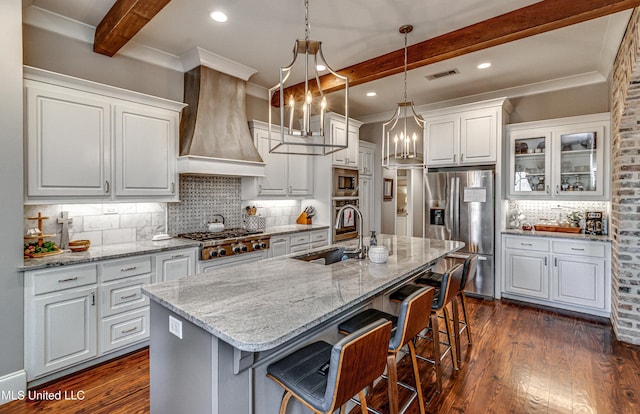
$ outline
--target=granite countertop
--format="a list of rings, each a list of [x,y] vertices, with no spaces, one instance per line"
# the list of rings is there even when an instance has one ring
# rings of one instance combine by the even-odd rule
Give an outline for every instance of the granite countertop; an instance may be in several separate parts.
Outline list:
[[[517,235],[538,237],[553,238],[563,238],[575,240],[590,241],[611,242],[610,236],[606,235],[593,235],[578,233],[547,232],[543,231],[535,231],[537,230],[526,231],[519,229],[506,229],[501,232],[503,234],[510,234]]]
[[[48,257],[25,259],[22,267],[17,268],[20,271],[26,271],[58,266],[79,264],[103,260],[127,257],[137,255],[146,254],[199,246],[198,242],[179,239],[170,239],[161,241],[145,241],[98,246],[91,246],[87,251],[81,252],[77,252],[65,251],[65,253]]]
[[[435,260],[464,246],[463,242],[435,240],[387,235],[378,235],[378,245],[388,246],[391,254],[385,264],[375,264],[367,260],[351,259],[326,266],[294,259],[289,256],[283,256],[221,269],[208,273],[143,287],[144,293],[156,302],[238,349],[251,352],[263,351],[277,347],[351,308],[412,277],[416,272]],[[327,246],[314,250],[327,250]]]

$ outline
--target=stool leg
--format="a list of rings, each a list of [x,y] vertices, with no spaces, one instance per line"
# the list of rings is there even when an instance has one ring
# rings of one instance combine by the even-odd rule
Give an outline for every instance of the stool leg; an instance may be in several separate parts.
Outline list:
[[[469,345],[473,344],[472,343],[472,338],[470,325],[467,311],[466,296],[465,294],[462,290],[460,293],[462,310],[464,319],[466,325],[466,329],[468,340]]]
[[[345,408],[346,404],[345,404],[341,406],[340,409],[339,414],[344,414],[345,410]]]
[[[419,369],[417,362],[415,346],[414,346],[413,342],[409,341],[408,344],[410,352],[414,374],[415,381],[416,385],[416,390],[418,398],[418,402],[420,409],[420,414],[425,414],[425,407],[422,390],[422,386],[420,378]]]
[[[282,399],[280,411],[280,414],[284,414],[286,413],[286,409],[289,401],[292,396],[292,393],[288,391],[286,391]]]
[[[361,404],[361,410],[362,414],[368,414],[368,410],[366,401],[366,397],[364,391],[360,391],[358,395],[359,395],[360,400]]]
[[[437,313],[433,312],[431,314],[431,320],[433,340],[433,347],[434,367],[436,374],[436,381],[437,391],[441,393],[442,383],[442,375],[440,353],[440,344],[439,333],[438,318]]]
[[[397,377],[397,373],[396,354],[389,354],[387,358],[388,376],[388,393],[390,414],[398,414],[398,392]]]
[[[446,328],[448,339],[449,344],[451,349],[450,350],[452,359],[453,369],[458,371],[458,366],[456,356],[454,355],[456,351],[455,342],[455,338],[453,334],[453,330],[451,326],[451,317],[448,310],[447,306],[444,306],[443,309],[445,320]],[[453,300],[452,303],[453,305]]]
[[[458,306],[457,297],[454,297],[452,301],[453,330],[454,337],[455,341],[455,349],[456,359],[459,367],[461,363],[460,330],[459,308]]]

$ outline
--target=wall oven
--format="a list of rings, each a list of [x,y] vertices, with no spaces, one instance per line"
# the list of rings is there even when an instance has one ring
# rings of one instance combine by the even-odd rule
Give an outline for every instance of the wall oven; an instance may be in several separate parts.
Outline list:
[[[333,168],[333,197],[358,197],[358,170],[354,170],[341,168]]]
[[[358,237],[358,217],[353,209],[345,209],[340,223],[340,227],[336,229],[335,226],[338,210],[345,205],[352,205],[358,208],[359,206],[359,202],[357,198],[351,199],[333,200],[333,219],[332,223],[333,231],[333,239],[334,243],[338,241],[356,238]]]

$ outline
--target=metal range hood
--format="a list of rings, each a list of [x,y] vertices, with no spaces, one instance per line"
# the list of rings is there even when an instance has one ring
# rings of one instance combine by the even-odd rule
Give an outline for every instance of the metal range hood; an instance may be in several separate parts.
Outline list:
[[[265,176],[265,165],[256,148],[249,130],[246,113],[246,81],[222,73],[201,65],[185,73],[184,82],[184,102],[189,105],[183,111],[180,128],[180,155],[178,159],[178,172],[182,174],[242,176]]]

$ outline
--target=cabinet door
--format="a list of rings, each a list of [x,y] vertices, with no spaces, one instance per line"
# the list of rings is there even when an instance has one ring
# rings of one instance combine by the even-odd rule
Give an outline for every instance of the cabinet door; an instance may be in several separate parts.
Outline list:
[[[360,208],[363,218],[363,235],[365,236],[369,235],[372,229],[374,228],[373,223],[374,206],[373,201],[373,185],[372,187],[373,180],[368,177],[360,177],[359,182],[359,202]]]
[[[553,172],[554,195],[558,198],[569,198],[600,197],[605,194],[604,170],[605,134],[604,126],[595,124],[559,129],[553,132],[554,147]]]
[[[59,293],[36,297],[33,304],[34,311],[32,323],[34,327],[31,335],[27,334],[27,346],[31,345],[31,352],[27,352],[28,380],[41,376],[95,357],[97,353],[96,339],[97,335],[97,325],[95,291],[95,286],[81,289],[66,291]]]
[[[296,155],[288,155],[288,194],[292,196],[313,196],[314,187],[313,185],[314,173],[314,156]]]
[[[258,151],[265,163],[265,176],[257,178],[258,182],[258,195],[268,196],[272,195],[279,196],[283,196],[287,195],[287,154],[282,154],[270,153],[271,143],[268,131],[257,129],[254,132],[254,141],[257,145]]]
[[[116,185],[115,190],[117,196],[175,196],[177,192],[176,186],[177,178],[177,154],[178,116],[176,112],[151,108],[140,105],[131,104],[126,106],[120,105],[116,106],[115,133],[115,175]]]
[[[594,259],[586,257],[572,256],[556,256],[552,257],[554,262],[552,278],[552,298],[554,301],[595,308],[601,310],[605,308],[605,268],[604,270],[605,262],[603,259]]]
[[[509,155],[509,163],[508,194],[515,198],[530,198],[542,199],[551,197],[552,157],[551,132],[543,129],[535,130],[515,131],[510,134],[508,147]]]
[[[517,250],[505,249],[506,292],[544,299],[549,299],[548,254],[535,252],[524,250]]]
[[[497,162],[497,124],[498,114],[496,109],[472,111],[462,114],[460,122],[460,164],[471,165],[475,165],[493,163]]]
[[[347,138],[347,134],[346,129],[344,123],[335,120],[331,120],[330,124],[331,142],[335,144],[345,145]],[[341,166],[347,165],[347,159],[349,155],[349,148],[342,150],[340,150],[332,154],[333,160],[333,164]]]
[[[448,115],[446,116],[434,117],[426,120],[425,135],[426,133],[425,159],[428,166],[434,166],[457,165],[458,161],[460,128],[460,117]]]
[[[90,94],[49,85],[41,87],[36,83],[27,82],[26,94],[27,176],[27,196],[52,196],[105,197],[110,191],[110,153],[111,149],[110,134],[110,105]]]
[[[189,250],[161,254],[156,256],[156,282],[160,282],[178,279],[184,277],[192,275],[195,273],[196,252],[193,248]]]
[[[359,128],[349,127],[348,136],[348,147],[347,152],[346,165],[350,167],[358,168],[359,164]]]
[[[276,237],[272,237],[270,241],[270,246],[269,257],[275,257],[287,254],[289,253],[289,236],[280,236]]]

